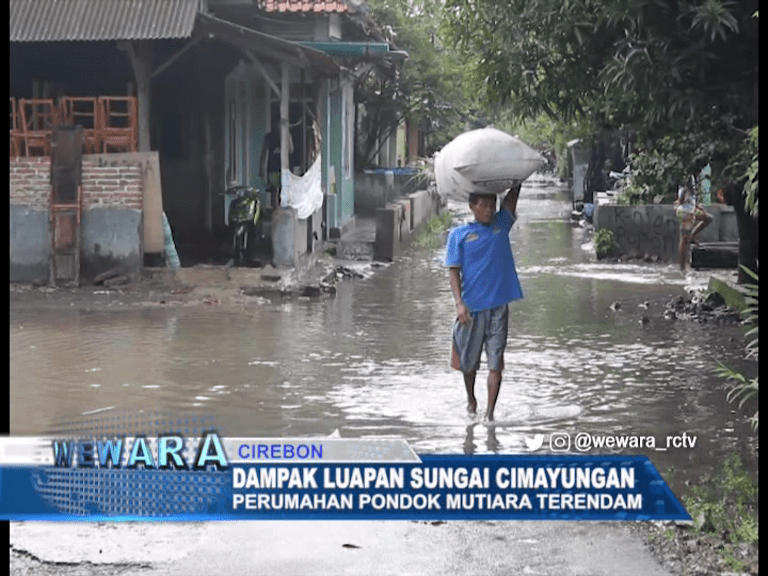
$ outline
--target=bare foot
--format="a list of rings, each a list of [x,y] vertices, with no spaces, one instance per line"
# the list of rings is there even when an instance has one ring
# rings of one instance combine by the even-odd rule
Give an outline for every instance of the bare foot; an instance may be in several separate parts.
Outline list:
[[[493,412],[488,413],[487,411],[485,415],[485,420],[489,422],[493,422],[494,420],[494,416]]]
[[[469,413],[474,414],[476,413],[477,409],[477,403],[476,399],[469,399],[467,405],[467,409]]]

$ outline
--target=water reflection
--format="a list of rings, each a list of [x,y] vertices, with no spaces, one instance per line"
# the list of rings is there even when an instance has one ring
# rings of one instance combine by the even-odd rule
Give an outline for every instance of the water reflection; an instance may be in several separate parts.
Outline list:
[[[570,204],[558,187],[537,184],[533,196],[522,195],[512,238],[525,298],[510,307],[510,336],[495,425],[489,426],[466,415],[462,378],[448,366],[450,330],[454,312],[441,250],[417,250],[365,280],[342,282],[334,299],[267,304],[239,312],[212,307],[111,312],[10,310],[11,433],[40,434],[59,421],[90,412],[117,410],[150,410],[214,416],[224,434],[246,436],[328,435],[335,430],[348,437],[396,435],[406,438],[418,452],[475,453],[526,451],[525,439],[537,434],[584,432],[665,436],[686,432],[699,436],[696,450],[658,451],[652,455],[659,468],[674,465],[696,475],[735,448],[743,452],[744,419],[726,404],[720,380],[711,375],[717,359],[741,367],[741,329],[662,319],[660,306],[683,291],[685,280],[672,264],[605,264],[594,261],[585,231],[569,222]],[[485,367],[478,376],[478,397],[483,411]],[[622,307],[614,312],[610,305],[618,299]]]

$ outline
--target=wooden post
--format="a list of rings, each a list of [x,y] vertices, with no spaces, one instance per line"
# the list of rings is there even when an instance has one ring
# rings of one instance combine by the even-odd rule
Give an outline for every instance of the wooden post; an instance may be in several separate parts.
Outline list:
[[[280,114],[281,146],[280,150],[281,164],[281,206],[287,207],[287,195],[283,189],[283,176],[286,170],[290,171],[289,162],[289,140],[290,136],[289,129],[289,65],[286,63],[282,63],[282,78],[281,93]]]
[[[301,103],[300,105],[302,117],[301,123],[302,133],[300,145],[301,145],[301,167],[302,173],[305,173],[308,168],[307,143],[308,143],[307,136],[306,113],[305,107],[307,106],[305,70],[302,67],[300,76],[301,86]]]
[[[204,155],[205,159],[204,164],[205,194],[205,229],[210,232],[213,230],[212,215],[213,193],[213,180],[212,176],[213,168],[212,134],[211,123],[211,115],[207,106],[204,115]]]
[[[153,60],[153,45],[151,41],[134,41],[127,44],[127,50],[132,66],[137,87],[138,109],[138,152],[150,152],[150,117],[149,110],[150,88]]]

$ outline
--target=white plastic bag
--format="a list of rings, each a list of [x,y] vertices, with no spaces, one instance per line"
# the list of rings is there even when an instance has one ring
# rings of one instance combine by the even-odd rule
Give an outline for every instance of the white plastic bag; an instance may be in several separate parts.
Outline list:
[[[495,128],[484,128],[463,133],[446,145],[435,157],[435,175],[438,191],[441,196],[460,201],[467,201],[470,193],[491,194],[501,194],[516,182],[524,180],[541,167],[546,160],[538,152],[517,138]]]

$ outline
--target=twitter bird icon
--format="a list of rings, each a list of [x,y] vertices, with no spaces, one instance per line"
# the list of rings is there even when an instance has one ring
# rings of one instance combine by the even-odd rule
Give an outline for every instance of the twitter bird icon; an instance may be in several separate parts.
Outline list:
[[[525,436],[524,440],[526,445],[527,451],[532,452],[538,450],[542,446],[544,439],[544,434],[537,434],[532,437]]]

